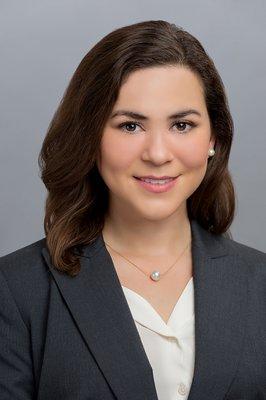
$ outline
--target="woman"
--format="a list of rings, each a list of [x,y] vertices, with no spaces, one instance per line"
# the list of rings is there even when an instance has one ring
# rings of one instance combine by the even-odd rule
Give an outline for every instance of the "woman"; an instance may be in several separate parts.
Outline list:
[[[233,134],[233,123],[222,81],[212,61],[196,38],[181,28],[162,20],[141,22],[112,31],[92,48],[78,66],[48,129],[39,157],[42,179],[48,191],[44,220],[45,237],[40,240],[1,258],[0,345],[0,399],[74,399],[163,400],[182,399],[197,400],[244,399],[253,400],[266,398],[266,254],[233,240],[229,230],[235,212],[235,194],[228,167],[228,162]]]

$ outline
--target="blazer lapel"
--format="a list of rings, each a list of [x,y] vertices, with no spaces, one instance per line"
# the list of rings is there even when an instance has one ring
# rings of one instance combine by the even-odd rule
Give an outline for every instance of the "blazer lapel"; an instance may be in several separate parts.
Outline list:
[[[202,397],[206,400],[220,399],[224,398],[236,373],[243,346],[245,328],[247,303],[247,278],[248,274],[245,265],[234,249],[233,242],[228,241],[221,235],[217,236],[203,229],[196,221],[192,220],[192,225],[193,244],[192,249],[193,257],[195,324],[195,365],[193,378],[188,400],[197,400]]]
[[[117,275],[110,256],[105,246],[102,235],[99,235],[94,243],[84,247],[84,257],[81,257],[81,272],[73,278],[59,272],[52,265],[48,251],[44,246],[42,253],[47,263],[60,291],[66,302],[71,313],[77,324],[82,336],[115,395],[118,400],[158,400],[154,382],[152,369],[147,357]]]
[[[75,321],[84,339],[118,400],[158,400],[151,366],[147,357],[111,258],[100,233],[92,244],[84,246],[81,260],[81,272],[73,278],[59,272],[53,267],[48,250],[44,246],[42,253]],[[224,241],[203,229],[196,221],[191,220],[195,317],[195,368],[188,400],[198,400],[201,395],[206,400],[216,398],[223,398],[234,376],[243,343],[244,315],[247,286],[246,275],[243,270],[244,267],[230,248],[224,245]]]

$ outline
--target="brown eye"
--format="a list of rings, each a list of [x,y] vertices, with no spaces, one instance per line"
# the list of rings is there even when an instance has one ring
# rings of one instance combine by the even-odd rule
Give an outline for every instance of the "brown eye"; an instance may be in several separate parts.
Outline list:
[[[119,129],[123,129],[121,130],[127,133],[131,133],[129,132],[135,133],[137,132],[136,127],[136,126],[140,127],[140,125],[134,121],[127,121],[123,123],[122,122],[119,126],[118,124]],[[191,128],[195,126],[196,126],[196,124],[191,122],[182,121],[178,121],[174,123],[174,126],[177,125],[182,128],[177,130],[179,130],[179,132],[187,132],[189,131],[184,129],[186,129],[186,126],[190,126]]]
[[[181,124],[181,128],[183,125],[183,129],[187,124],[184,122],[180,122],[175,125],[178,125],[180,126]],[[182,128],[181,130],[183,130]]]
[[[121,130],[127,132],[133,132],[134,134],[135,130],[134,127],[139,126],[138,124],[132,121],[128,121],[126,122],[125,122],[119,125],[119,128],[123,129]],[[127,127],[130,127],[128,130]]]
[[[180,132],[188,132],[184,129],[186,126],[190,126],[191,128],[195,126],[195,124],[190,122],[180,121],[177,122],[173,125],[178,125],[178,126],[182,125],[181,126]]]

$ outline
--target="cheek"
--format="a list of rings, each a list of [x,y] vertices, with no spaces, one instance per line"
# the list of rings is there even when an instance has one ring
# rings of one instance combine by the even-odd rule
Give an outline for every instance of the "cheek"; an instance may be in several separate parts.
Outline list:
[[[101,148],[101,168],[110,170],[114,173],[123,171],[130,167],[135,157],[134,147],[128,145],[128,142],[121,140],[121,137],[119,140],[115,140],[115,136],[107,135],[102,139]]]
[[[201,168],[207,165],[209,143],[204,140],[199,140],[195,141],[187,142],[178,153],[178,157],[186,169],[196,169]]]

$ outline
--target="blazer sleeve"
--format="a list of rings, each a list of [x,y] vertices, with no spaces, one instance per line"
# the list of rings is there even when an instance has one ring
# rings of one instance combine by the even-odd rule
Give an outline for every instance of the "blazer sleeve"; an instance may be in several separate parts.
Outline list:
[[[31,352],[30,333],[28,328],[25,324],[3,274],[0,269],[0,400],[30,400],[34,399],[34,379]]]

